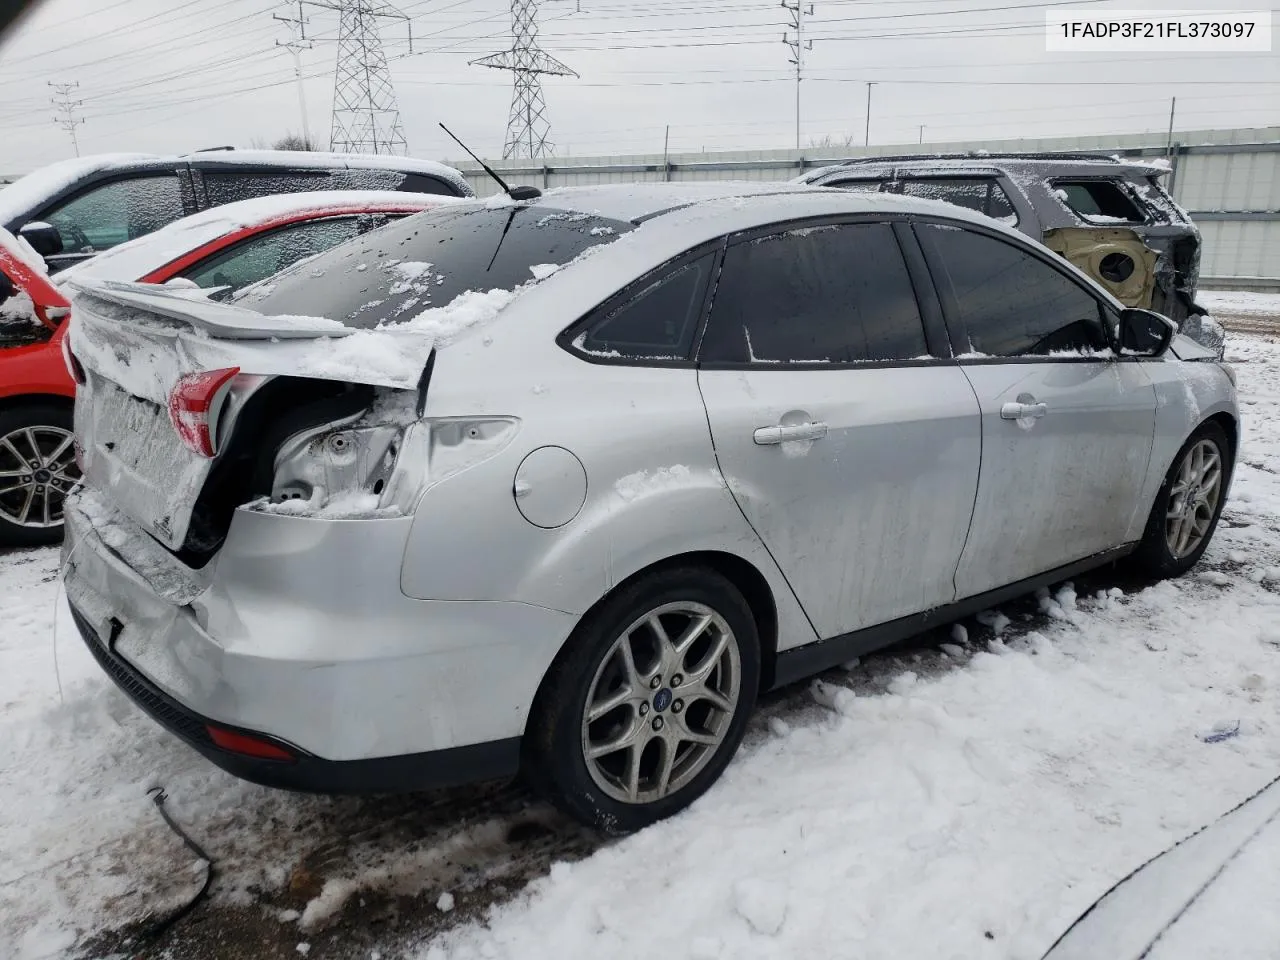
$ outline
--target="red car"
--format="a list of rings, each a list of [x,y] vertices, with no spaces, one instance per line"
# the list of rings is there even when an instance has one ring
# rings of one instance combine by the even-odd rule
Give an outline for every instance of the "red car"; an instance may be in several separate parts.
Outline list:
[[[28,244],[0,228],[0,545],[30,545],[56,542],[62,537],[62,501],[79,480],[73,448],[72,412],[75,384],[61,350],[70,313],[68,300],[51,281],[40,258]],[[211,297],[226,297],[295,263],[397,218],[457,200],[437,195],[373,191],[336,191],[270,196],[216,207],[119,246],[56,276],[58,284],[76,275],[207,288]]]

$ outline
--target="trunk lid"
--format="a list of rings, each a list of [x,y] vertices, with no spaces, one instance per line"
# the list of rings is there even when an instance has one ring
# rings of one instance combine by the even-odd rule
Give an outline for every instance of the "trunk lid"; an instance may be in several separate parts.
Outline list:
[[[417,388],[433,344],[431,337],[411,331],[353,330],[335,321],[314,317],[268,316],[238,305],[214,302],[184,291],[113,281],[83,281],[71,285],[74,318],[69,334],[71,350],[85,371],[85,383],[77,389],[75,423],[86,483],[171,550],[183,548],[201,490],[237,428],[237,419],[249,398],[269,381],[280,376],[403,389]],[[185,375],[232,367],[240,369],[216,415],[217,455],[202,457],[182,441],[169,415],[169,399],[176,384]]]

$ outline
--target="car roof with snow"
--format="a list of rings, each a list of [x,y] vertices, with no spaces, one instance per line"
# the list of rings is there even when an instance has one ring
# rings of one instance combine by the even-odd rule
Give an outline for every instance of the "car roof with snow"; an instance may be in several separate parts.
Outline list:
[[[416,212],[449,203],[462,203],[462,199],[443,195],[385,191],[336,190],[272,195],[220,205],[176,221],[158,230],[112,248],[64,271],[56,277],[59,283],[70,279],[96,277],[126,280],[135,280],[204,245],[238,230],[298,217],[356,212]]]
[[[69,159],[44,166],[24,176],[0,191],[0,225],[14,229],[50,203],[76,191],[88,180],[115,175],[154,171],[170,171],[182,165],[193,164],[205,170],[240,167],[341,170],[384,170],[432,177],[448,184],[461,196],[471,196],[473,191],[460,171],[439,162],[398,156],[328,153],[305,151],[219,149],[172,155],[137,153],[111,153]]]
[[[796,182],[810,183],[837,172],[848,172],[865,175],[869,178],[891,175],[897,170],[914,174],[935,173],[995,174],[1003,173],[1041,178],[1097,175],[1101,173],[1141,177],[1162,176],[1168,173],[1168,169],[1157,164],[1091,154],[973,154],[906,155],[853,158],[818,168],[802,175]]]

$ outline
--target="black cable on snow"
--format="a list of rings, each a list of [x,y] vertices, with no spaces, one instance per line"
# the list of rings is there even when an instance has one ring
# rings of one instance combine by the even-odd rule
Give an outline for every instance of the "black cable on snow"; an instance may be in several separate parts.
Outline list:
[[[192,899],[169,915],[154,923],[139,936],[144,941],[155,939],[187,915],[207,896],[215,874],[214,861],[182,828],[173,818],[164,805],[167,799],[167,795],[162,787],[155,787],[148,791],[157,809],[167,825],[205,865],[205,875],[203,883]]]

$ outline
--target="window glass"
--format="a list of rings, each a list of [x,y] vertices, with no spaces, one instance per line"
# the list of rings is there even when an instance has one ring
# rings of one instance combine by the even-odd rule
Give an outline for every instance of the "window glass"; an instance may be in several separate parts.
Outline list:
[[[829,182],[825,185],[851,191],[860,192],[877,192],[882,189],[884,181],[876,179],[870,180],[862,180],[850,179]]]
[[[246,199],[282,194],[342,188],[342,184],[334,183],[329,172],[324,170],[304,171],[283,171],[276,173],[255,172],[251,170],[239,171],[216,171],[204,170],[202,173],[209,205],[214,206]]]
[[[1091,223],[1142,223],[1146,221],[1141,210],[1116,182],[1103,180],[1085,180],[1081,181],[1055,181],[1054,193],[1067,207],[1083,219]]]
[[[983,214],[1009,224],[1016,223],[1016,215],[1007,195],[1001,186],[994,179],[968,178],[944,179],[907,180],[902,182],[902,191],[905,195],[948,202]]]
[[[170,174],[114,181],[80,195],[38,218],[52,224],[62,237],[64,254],[95,253],[149,233],[184,216],[178,176]]]
[[[356,236],[359,231],[356,217],[341,217],[295,224],[250,238],[205,260],[182,275],[202,287],[230,287],[224,296],[276,273],[304,258],[324,251]]]
[[[272,281],[269,292],[255,289],[253,308],[262,312],[325,317],[358,329],[409,321],[424,310],[445,307],[469,291],[513,290],[569,262],[587,249],[609,243],[634,228],[632,224],[591,214],[564,210],[539,204],[496,207],[448,204],[406,217],[291,268]]]
[[[586,353],[656,359],[685,359],[689,354],[714,257],[710,253],[657,279],[595,324],[575,345]]]
[[[914,292],[891,225],[880,223],[803,228],[734,244],[726,252],[701,356],[703,360],[738,362],[851,362],[918,358],[928,353]]]
[[[1101,325],[1098,300],[1080,284],[1016,246],[985,235],[945,225],[928,224],[916,227],[944,302],[955,313],[969,336],[969,346],[957,345],[957,352],[1002,356],[1043,355],[1060,351],[1090,351],[1106,349],[1107,342]]]

